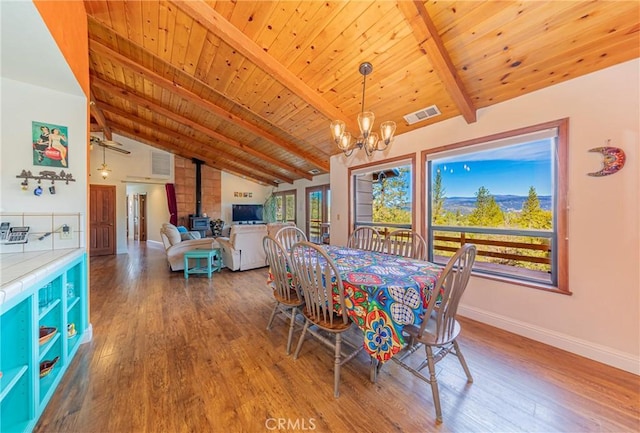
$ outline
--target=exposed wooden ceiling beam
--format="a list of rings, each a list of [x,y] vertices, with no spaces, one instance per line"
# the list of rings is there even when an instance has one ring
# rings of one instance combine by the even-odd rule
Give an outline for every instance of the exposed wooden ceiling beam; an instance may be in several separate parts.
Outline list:
[[[277,159],[260,152],[248,146],[221,134],[196,122],[182,116],[155,103],[137,95],[126,89],[118,87],[91,74],[91,82],[92,86],[96,86],[113,95],[119,96],[142,107],[187,126],[221,142],[241,150],[258,158],[282,168],[287,171],[310,180],[314,177],[308,173],[284,163]]]
[[[301,150],[295,145],[233,114],[227,110],[207,100],[184,88],[172,81],[168,80],[152,71],[143,67],[130,59],[94,40],[89,40],[90,51],[107,56],[111,61],[115,61],[141,75],[146,79],[170,92],[176,93],[190,102],[217,116],[223,120],[229,122],[275,144],[288,152],[301,158],[319,169],[329,172],[328,157],[323,159],[307,151]],[[148,51],[143,49],[144,53],[162,62],[171,69],[173,73],[182,72],[169,63],[161,60]],[[199,80],[196,80],[208,89],[213,90],[209,85]],[[191,79],[195,80],[193,76],[186,74]]]
[[[476,121],[476,110],[446,50],[437,30],[430,17],[422,0],[405,1],[399,0],[397,4],[400,11],[404,14],[407,21],[413,29],[413,33],[420,47],[428,57],[436,72],[442,81],[446,89],[467,122],[472,123]]]
[[[195,143],[199,145],[201,151],[196,151],[184,150],[184,153],[192,153],[191,158],[195,157],[199,159],[211,159],[217,161],[220,159],[228,160],[242,166],[249,171],[255,170],[261,172],[274,179],[279,179],[280,181],[292,184],[294,180],[261,166],[257,165],[252,161],[247,161],[219,149],[212,149],[210,144],[179,133],[168,128],[164,127],[126,111],[101,102],[96,103],[103,112],[111,113],[133,122],[137,125],[149,128],[179,143]],[[183,150],[185,146],[180,146]]]
[[[143,143],[148,145],[180,156],[187,159],[193,159],[188,153],[176,152],[176,149],[165,145],[160,138],[149,136],[133,129],[119,124],[113,124],[113,131],[123,136]],[[224,167],[209,158],[203,158],[204,164],[213,168],[233,174],[237,176],[247,178],[264,185],[272,185],[277,186],[277,184],[269,179],[263,178],[254,172],[247,172],[229,167]]]
[[[90,93],[90,112],[93,116],[98,124],[102,129],[102,131],[106,140],[112,140],[112,134],[111,130],[108,125],[105,117],[101,110],[96,106],[96,101],[95,96],[91,90]]]
[[[345,119],[344,114],[331,104],[294,74],[270,55],[261,47],[202,0],[195,1],[172,1],[173,4],[233,48],[294,93],[308,104],[330,119]],[[353,131],[359,131],[356,120],[350,119],[345,121],[349,129]]]
[[[99,124],[95,123],[91,122],[93,123],[90,123],[90,131],[93,132],[102,132],[103,130],[103,129]]]
[[[312,165],[328,172],[330,165],[326,162],[330,156],[316,149],[312,152],[302,149],[284,139],[273,134],[231,113],[227,110],[207,100],[218,109],[208,109],[226,121],[232,120],[239,124],[244,122],[251,126],[240,125],[258,136],[266,134],[262,137],[280,146],[289,152],[304,159]],[[201,85],[205,88],[236,107],[242,111],[246,112],[270,124],[275,128],[281,129],[278,125],[273,125],[269,119],[228,98],[225,94],[219,91],[206,82],[193,75],[182,70],[142,46],[137,44],[125,35],[121,34],[115,29],[106,25],[92,17],[88,16],[91,26],[99,27],[104,33],[115,35],[127,40],[128,44],[152,59],[154,64],[161,64],[175,75],[181,75]],[[123,65],[147,76],[147,73],[157,75],[153,71],[148,70],[133,62],[129,58],[123,57],[128,62]],[[90,51],[92,43],[96,43],[106,50],[104,54],[110,56],[110,60],[121,60],[120,55],[97,41],[90,39]],[[177,84],[170,82],[172,91]],[[320,156],[312,154],[320,152]]]

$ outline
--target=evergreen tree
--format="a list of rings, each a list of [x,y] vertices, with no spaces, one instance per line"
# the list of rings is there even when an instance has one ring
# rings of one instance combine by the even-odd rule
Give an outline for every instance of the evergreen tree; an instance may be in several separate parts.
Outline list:
[[[532,228],[534,225],[534,220],[536,215],[540,209],[540,205],[538,197],[535,189],[532,185],[529,190],[528,197],[526,201],[523,204],[522,210],[520,218],[520,225],[523,227]]]
[[[411,223],[411,203],[410,190],[408,182],[408,178],[409,168],[403,167],[398,169],[399,175],[392,177],[386,177],[382,176],[380,181],[373,184],[373,219],[375,222],[388,223]]]
[[[438,170],[435,177],[432,194],[432,220],[435,225],[441,225],[446,224],[446,216],[444,210],[445,195],[445,190],[442,184],[442,176],[440,170]]]
[[[528,198],[523,204],[522,210],[518,221],[520,226],[525,228],[542,229],[550,229],[551,227],[552,216],[550,211],[545,211],[541,209],[539,200],[535,189],[532,185],[529,190]]]
[[[474,226],[497,227],[503,226],[505,220],[503,212],[487,188],[482,185],[476,193],[476,204],[474,209],[468,219],[470,225]]]

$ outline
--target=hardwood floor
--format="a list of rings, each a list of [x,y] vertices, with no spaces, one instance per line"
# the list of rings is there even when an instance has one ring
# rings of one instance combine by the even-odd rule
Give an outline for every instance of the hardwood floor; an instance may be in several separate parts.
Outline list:
[[[311,431],[324,432],[422,432],[441,431],[464,432],[639,432],[640,381],[639,377],[470,320],[463,320],[460,342],[475,381],[469,385],[455,356],[441,361],[439,379],[444,422],[436,425],[430,387],[391,361],[382,368],[377,384],[369,382],[369,361],[365,352],[342,368],[341,397],[333,398],[333,355],[314,339],[307,339],[298,360],[285,354],[287,327],[283,317],[275,322],[271,332],[264,330],[273,304],[265,285],[266,268],[243,272],[222,271],[209,280],[204,276],[184,279],[182,272],[169,272],[162,247],[130,244],[130,254],[92,258],[90,307],[94,338],[82,347],[34,430],[38,432],[224,432]]]

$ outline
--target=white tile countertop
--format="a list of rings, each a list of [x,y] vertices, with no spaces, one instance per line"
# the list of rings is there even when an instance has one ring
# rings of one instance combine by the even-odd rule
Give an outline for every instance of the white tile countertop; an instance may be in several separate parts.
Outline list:
[[[0,254],[0,306],[25,290],[38,281],[44,279],[66,265],[84,254],[85,248],[73,248],[71,249],[61,249],[55,250]]]

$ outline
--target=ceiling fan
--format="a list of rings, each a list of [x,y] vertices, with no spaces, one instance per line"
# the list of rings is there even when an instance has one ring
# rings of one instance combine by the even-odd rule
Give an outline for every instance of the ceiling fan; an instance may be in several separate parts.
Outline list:
[[[117,146],[122,146],[122,144],[115,141],[107,140],[100,139],[99,137],[91,136],[90,141],[90,145],[97,145],[109,150],[111,150],[122,153],[127,155],[131,153],[131,152],[125,149]]]

